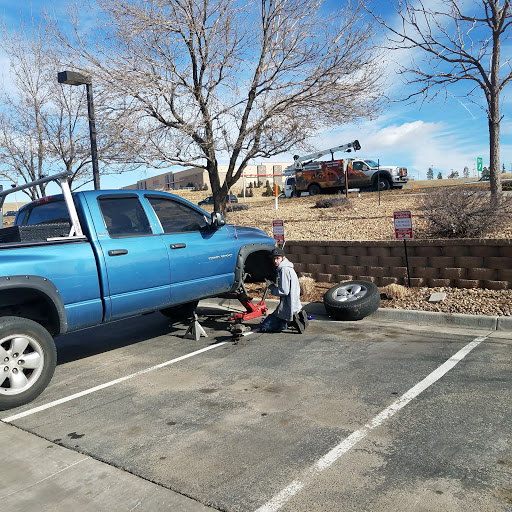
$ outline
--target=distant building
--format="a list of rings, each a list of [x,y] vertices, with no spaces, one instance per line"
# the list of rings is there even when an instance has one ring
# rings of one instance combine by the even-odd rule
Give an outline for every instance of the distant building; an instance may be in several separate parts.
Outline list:
[[[182,188],[192,188],[203,189],[205,184],[210,189],[209,177],[207,171],[201,168],[193,167],[181,171],[173,172],[168,172],[148,178],[138,180],[136,184],[126,186],[122,189],[163,190],[176,190]],[[292,162],[281,162],[277,163],[271,162],[266,164],[254,165],[248,165],[245,169],[242,176],[234,186],[242,189],[244,180],[246,188],[251,183],[260,181],[264,186],[267,180],[271,184],[276,184],[282,186],[284,182],[282,175],[283,170],[292,164]],[[219,165],[219,175],[221,183],[224,181],[228,167],[227,165]]]

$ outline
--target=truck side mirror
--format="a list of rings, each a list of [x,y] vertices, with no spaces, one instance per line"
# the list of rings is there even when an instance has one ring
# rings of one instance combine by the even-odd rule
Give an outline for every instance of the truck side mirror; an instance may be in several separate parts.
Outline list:
[[[224,216],[219,212],[214,211],[211,215],[211,219],[210,224],[211,229],[217,230],[219,229],[226,224],[226,222]]]

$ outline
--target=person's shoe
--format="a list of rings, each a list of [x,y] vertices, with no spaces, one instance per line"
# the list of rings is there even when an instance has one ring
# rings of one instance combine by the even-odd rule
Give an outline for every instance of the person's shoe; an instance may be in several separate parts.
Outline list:
[[[303,325],[303,330],[305,330],[309,325],[309,321],[307,313],[305,310],[300,310],[297,315],[299,319]]]
[[[304,330],[304,324],[301,319],[299,315],[299,312],[297,312],[293,314],[293,318],[292,322],[289,323],[290,327],[292,327],[296,328],[299,334],[303,334]]]

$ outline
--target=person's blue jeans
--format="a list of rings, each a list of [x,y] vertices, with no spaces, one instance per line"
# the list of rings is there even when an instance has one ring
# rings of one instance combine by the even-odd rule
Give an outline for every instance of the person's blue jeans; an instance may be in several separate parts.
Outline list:
[[[270,332],[268,333],[280,332],[286,329],[288,325],[286,320],[283,320],[276,316],[275,313],[272,313],[263,320],[260,325],[260,332]]]

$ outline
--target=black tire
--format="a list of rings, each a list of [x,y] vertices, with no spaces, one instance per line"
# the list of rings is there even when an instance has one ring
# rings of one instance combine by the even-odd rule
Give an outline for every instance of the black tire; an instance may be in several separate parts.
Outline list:
[[[380,189],[382,191],[388,190],[391,188],[391,184],[389,180],[384,176],[381,175],[380,178],[375,178],[374,186],[374,190],[377,191]]]
[[[314,183],[308,187],[308,191],[311,197],[312,196],[313,196],[321,194],[321,188],[318,184]]]
[[[349,321],[353,321],[362,319],[376,311],[380,305],[380,294],[378,288],[374,283],[365,281],[354,280],[341,283],[330,288],[324,295],[323,302],[328,315],[337,320]]]
[[[198,305],[198,301],[194,301],[187,303],[176,306],[171,307],[160,310],[163,315],[175,321],[181,321],[186,322],[192,318]]]
[[[301,197],[301,191],[295,191],[296,197]]]
[[[56,347],[53,339],[49,332],[39,324],[31,320],[20,317],[10,317],[0,317],[0,410],[10,409],[29,403],[42,393],[51,380],[55,370],[57,359]]]

